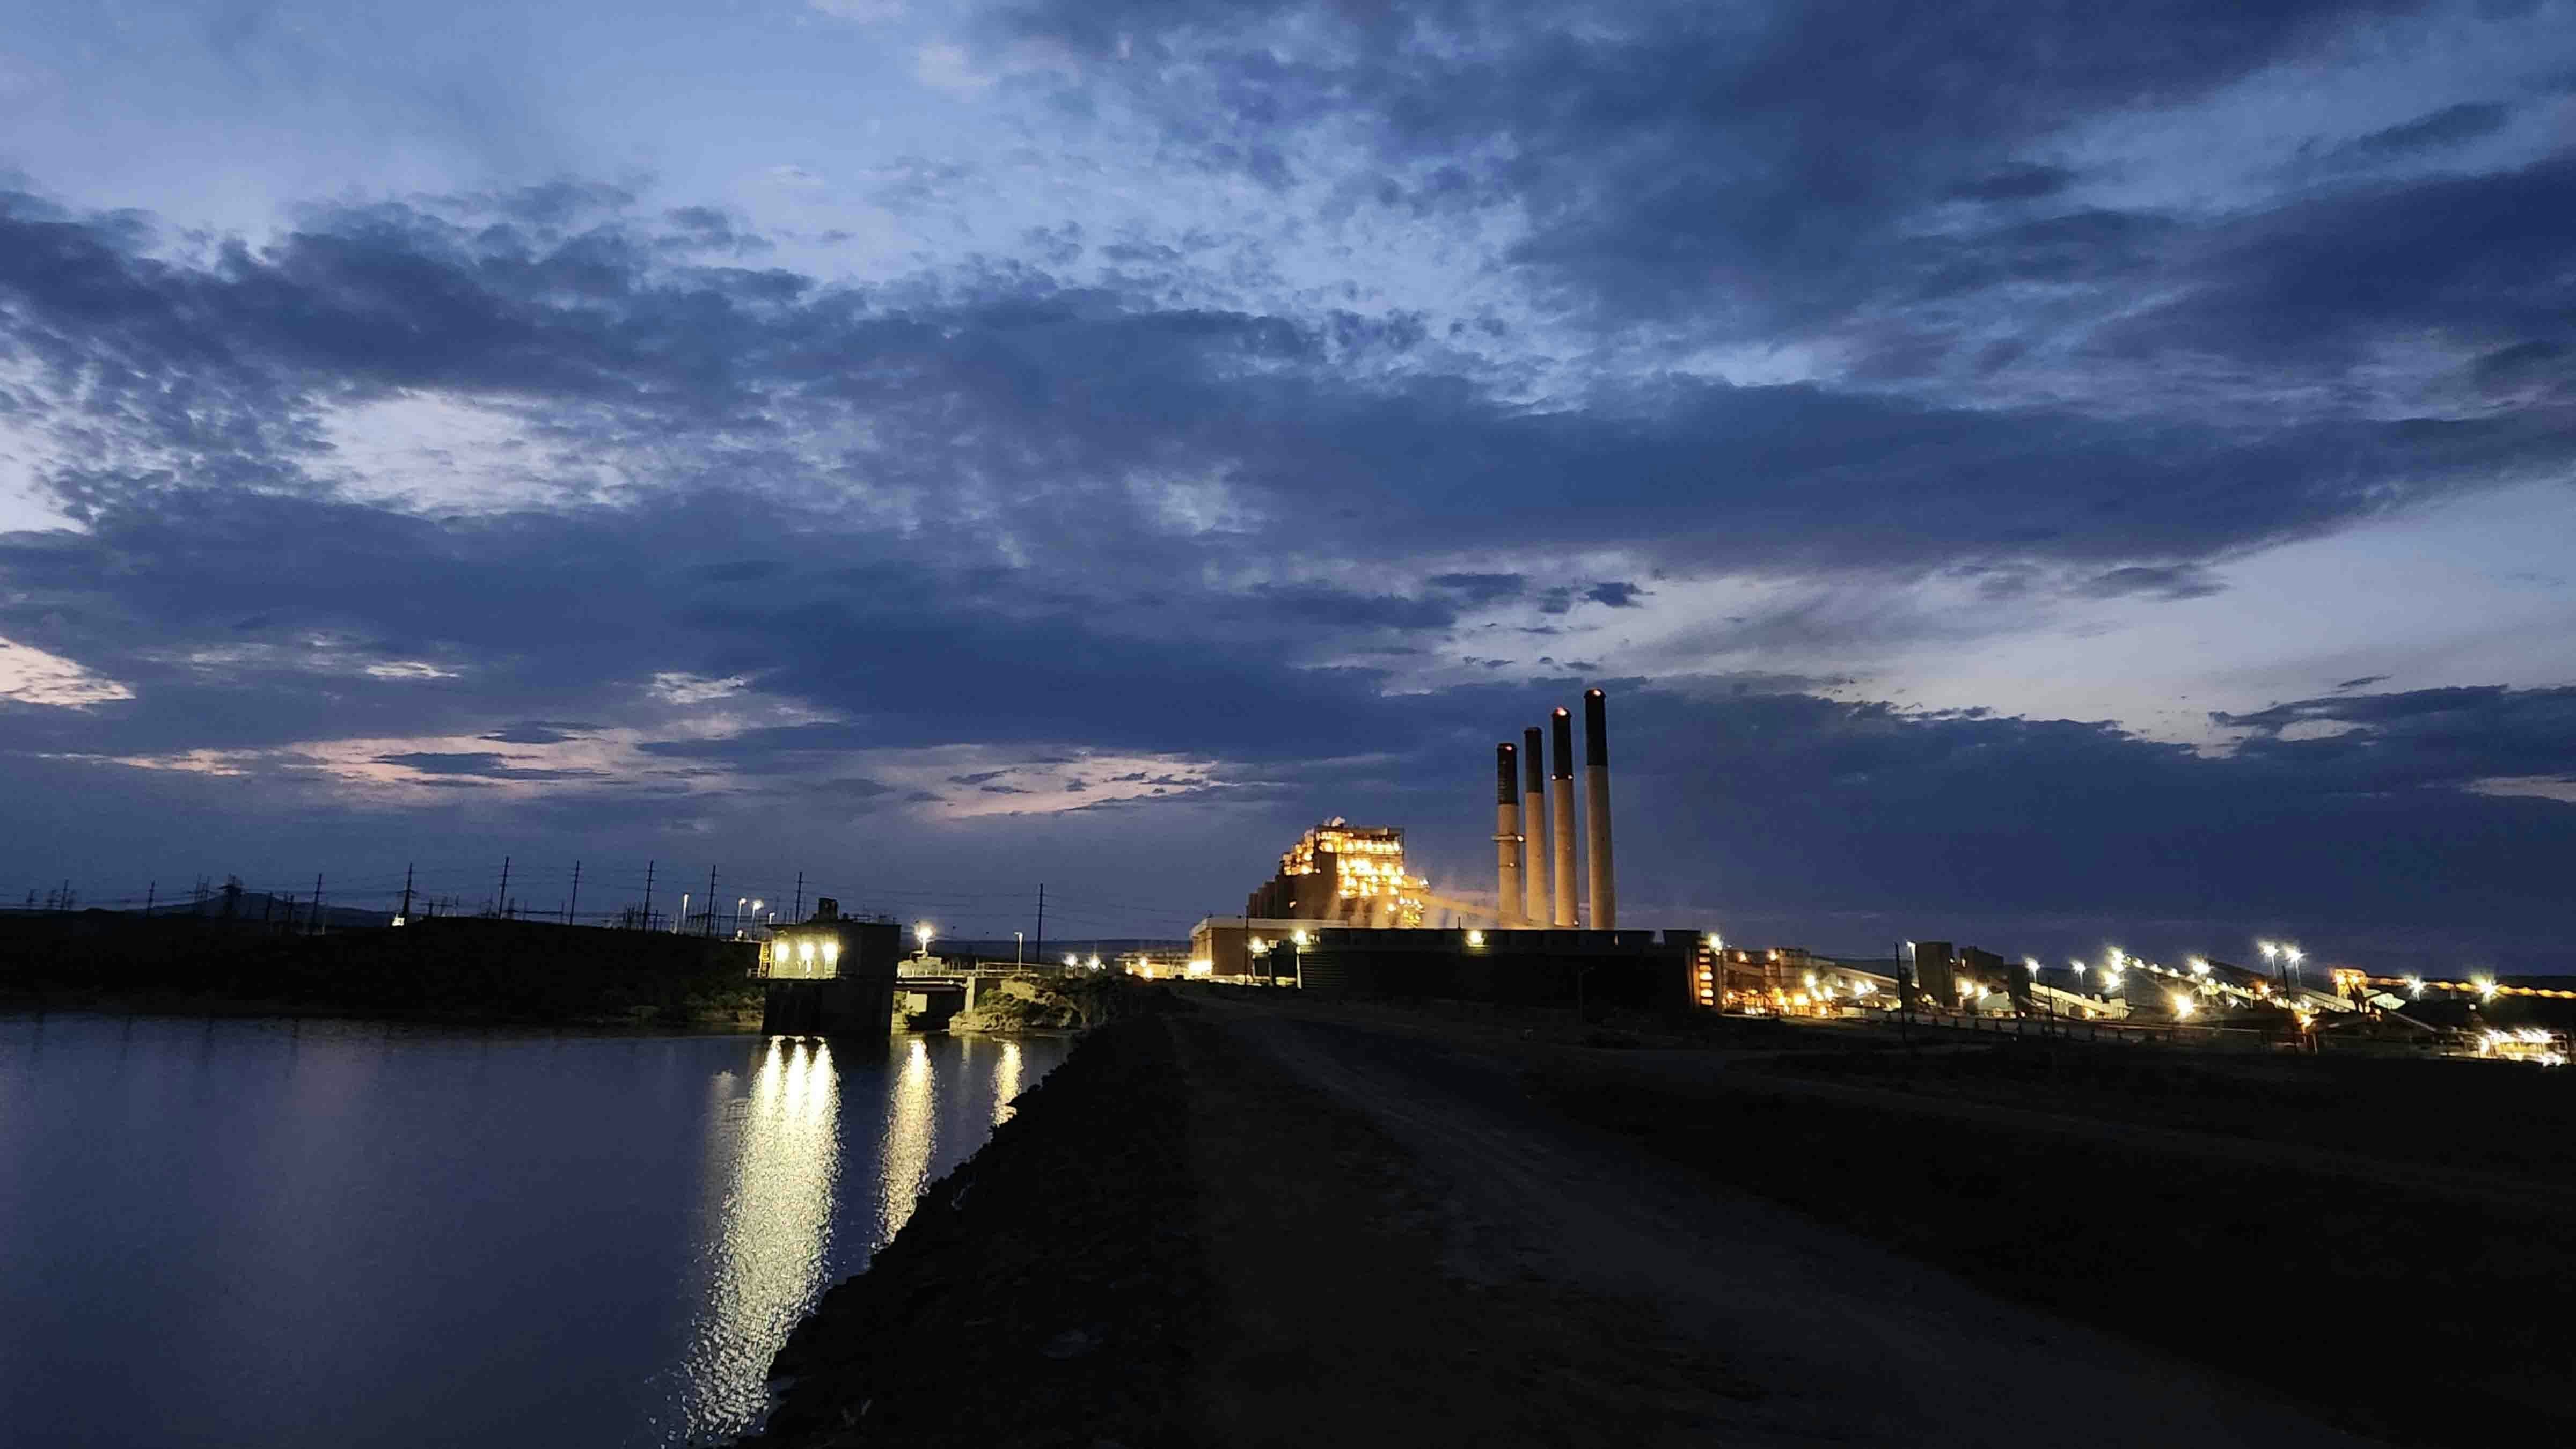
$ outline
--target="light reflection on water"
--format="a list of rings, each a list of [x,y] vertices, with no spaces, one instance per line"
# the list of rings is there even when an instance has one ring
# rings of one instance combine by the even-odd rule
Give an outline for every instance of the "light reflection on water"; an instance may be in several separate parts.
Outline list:
[[[766,1366],[798,1319],[826,1286],[834,1198],[840,1169],[837,1117],[839,1084],[828,1043],[772,1038],[753,1076],[747,1111],[743,1113],[722,1205],[714,1268],[686,1357],[681,1431],[692,1436],[712,1435],[750,1422],[761,1411]]]
[[[739,1430],[760,1412],[769,1357],[825,1288],[852,1272],[910,1216],[918,1190],[977,1148],[1014,1096],[1062,1059],[1066,1042],[896,1037],[881,1054],[842,1043],[737,1037],[625,1037],[415,1030],[345,1023],[0,1015],[0,1305],[0,1442],[130,1445],[671,1445]]]
[[[1019,1095],[1022,1066],[1020,1047],[1016,1041],[1007,1040],[1002,1043],[1000,1063],[995,1076],[996,1086],[993,1124],[997,1127],[1009,1119],[1015,1110],[1011,1103]]]
[[[883,1132],[875,1246],[890,1240],[910,1216],[917,1197],[934,1178],[931,1168],[937,1143],[937,1126],[933,1113],[933,1076],[926,1042],[916,1036],[903,1054],[889,1102]],[[968,1040],[959,1049],[970,1069],[976,1044]]]

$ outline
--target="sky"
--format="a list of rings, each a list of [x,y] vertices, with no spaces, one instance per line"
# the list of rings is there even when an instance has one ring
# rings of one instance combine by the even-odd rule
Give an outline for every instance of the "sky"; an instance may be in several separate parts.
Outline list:
[[[1043,882],[1051,937],[1169,935],[1240,904],[1299,830],[1330,815],[1401,826],[1441,895],[1491,892],[1490,748],[1596,684],[1611,695],[1623,925],[1692,926],[1854,956],[1943,935],[2014,954],[2251,957],[2258,937],[2386,970],[2566,970],[2576,842],[2576,7],[2566,3],[2065,5],[815,0],[426,5],[24,0],[0,17],[0,898],[164,899],[210,877],[384,905],[405,875],[473,910],[510,888],[528,909],[602,912],[643,897],[816,894],[987,937],[1032,928]]]

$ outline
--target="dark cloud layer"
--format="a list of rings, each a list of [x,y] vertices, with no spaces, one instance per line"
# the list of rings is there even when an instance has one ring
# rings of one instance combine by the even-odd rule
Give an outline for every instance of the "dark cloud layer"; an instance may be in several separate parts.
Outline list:
[[[1281,836],[1315,814],[1386,812],[1453,878],[1477,880],[1477,751],[1574,694],[1575,676],[1649,629],[1675,657],[1747,648],[1820,676],[1633,680],[1618,690],[1631,898],[1679,910],[1828,916],[1859,899],[1921,921],[2139,914],[2233,924],[2269,913],[2538,933],[2573,850],[2567,688],[2365,691],[2385,677],[2210,721],[2236,743],[2208,755],[2105,725],[1855,702],[1838,683],[1855,642],[1977,636],[1906,601],[1909,584],[1963,588],[1999,619],[2058,600],[2143,612],[2221,593],[2231,559],[2472,491],[2576,476],[2576,158],[2505,150],[2547,98],[2387,96],[2383,121],[2279,147],[2258,180],[2212,170],[2207,204],[2164,201],[2069,138],[2127,116],[2185,108],[2348,50],[2429,7],[2390,5],[1563,7],[1118,1],[1013,6],[989,31],[1069,58],[992,92],[1058,91],[1067,117],[1141,109],[1161,132],[1161,164],[1246,174],[1287,204],[1490,244],[1476,279],[1508,300],[1471,319],[1274,283],[1206,285],[1197,256],[1269,239],[1014,227],[1022,251],[934,257],[897,282],[826,282],[739,214],[592,183],[311,207],[265,244],[165,229],[146,211],[75,212],[26,189],[0,195],[0,406],[73,528],[0,535],[0,634],[122,688],[74,706],[0,698],[0,778],[36,831],[126,845],[239,816],[263,842],[355,841],[397,809],[441,829],[783,850],[965,806],[1012,810],[1029,858],[1093,860],[1117,838],[1193,903],[1229,902]],[[501,501],[378,475],[348,417],[374,405],[509,434],[467,465]],[[932,160],[890,164],[879,200],[925,208],[978,173]],[[1705,619],[1675,616],[1711,581],[1791,587]]]

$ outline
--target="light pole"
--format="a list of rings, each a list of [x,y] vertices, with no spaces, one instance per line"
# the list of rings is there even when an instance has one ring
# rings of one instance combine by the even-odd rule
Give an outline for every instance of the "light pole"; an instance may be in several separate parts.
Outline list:
[[[1025,945],[1025,932],[1015,930],[1015,966],[1024,965]]]
[[[745,896],[737,898],[736,908],[734,937],[738,940],[742,938],[743,932],[742,924],[744,908],[751,899]]]
[[[914,928],[918,949],[919,958],[926,960],[928,947],[935,935],[935,928],[927,921],[917,922]]]

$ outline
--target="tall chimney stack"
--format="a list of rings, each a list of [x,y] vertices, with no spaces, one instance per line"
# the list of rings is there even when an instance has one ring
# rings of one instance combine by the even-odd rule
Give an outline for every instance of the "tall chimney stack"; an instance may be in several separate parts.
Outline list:
[[[1573,793],[1573,751],[1570,711],[1560,706],[1552,711],[1553,767],[1549,784],[1553,857],[1554,925],[1570,929],[1579,926],[1579,899],[1576,872],[1576,810]]]
[[[1549,835],[1545,801],[1545,768],[1542,730],[1532,726],[1524,730],[1524,779],[1521,819],[1526,845],[1522,858],[1526,925],[1533,927],[1543,926],[1550,918],[1549,867]]]
[[[1616,929],[1616,895],[1613,864],[1605,699],[1603,691],[1595,687],[1584,692],[1585,720],[1587,861],[1594,930]]]
[[[1523,895],[1519,859],[1525,843],[1520,830],[1518,797],[1519,783],[1515,746],[1507,741],[1497,745],[1498,794],[1495,841],[1497,845],[1498,870],[1497,925],[1506,928],[1518,925]]]

